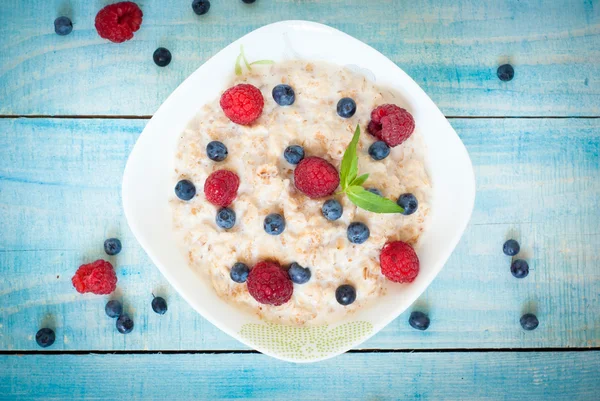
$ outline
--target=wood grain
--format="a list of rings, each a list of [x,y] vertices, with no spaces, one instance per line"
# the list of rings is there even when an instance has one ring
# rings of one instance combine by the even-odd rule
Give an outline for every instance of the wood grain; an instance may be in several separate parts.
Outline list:
[[[307,365],[296,365],[275,360],[259,354],[228,354],[114,355],[0,356],[0,399],[13,400],[189,400],[331,400],[477,400],[594,400],[600,390],[600,352],[496,353],[474,353],[417,353],[345,354],[329,361]]]
[[[449,2],[426,0],[406,2],[383,0],[318,0],[263,0],[251,5],[231,0],[213,0],[210,12],[203,17],[195,16],[190,7],[191,0],[146,0],[141,3],[145,20],[132,41],[116,45],[101,39],[94,29],[94,15],[107,1],[66,2],[62,0],[3,0],[0,4],[0,115],[151,115],[166,98],[186,77],[225,45],[264,24],[287,19],[315,20],[338,28],[373,46],[395,62],[417,81],[447,115],[460,116],[597,116],[600,112],[600,10],[596,1],[555,0],[502,0],[492,1],[460,0]],[[53,21],[60,14],[73,18],[74,32],[64,37],[54,34]],[[172,50],[173,62],[166,68],[157,67],[152,61],[152,53],[160,45]],[[513,81],[504,84],[496,76],[497,66],[509,62],[515,66],[516,75]]]
[[[600,217],[598,213],[600,194],[600,119],[455,119],[451,121],[467,147],[475,167],[478,193],[471,225],[443,271],[415,305],[361,347],[372,349],[538,347],[600,347]],[[33,334],[42,326],[51,326],[57,331],[57,341],[49,350],[228,350],[245,348],[197,315],[171,288],[142,251],[128,228],[121,210],[120,183],[127,156],[146,121],[115,119],[22,119],[0,119],[0,228],[0,350],[38,350]],[[124,251],[112,260],[117,267],[119,287],[115,297],[123,300],[136,325],[131,335],[118,335],[113,321],[104,315],[103,308],[108,297],[76,294],[69,280],[79,264],[103,257],[102,241],[113,235],[122,239]],[[532,269],[528,277],[518,281],[509,272],[510,259],[501,254],[502,243],[510,236],[522,242],[522,257],[528,260]],[[415,308],[429,313],[433,323],[427,332],[417,332],[407,325],[408,313]],[[523,312],[535,312],[541,320],[539,329],[524,333],[517,321]],[[153,292],[167,298],[170,310],[163,316],[155,315],[150,307]]]

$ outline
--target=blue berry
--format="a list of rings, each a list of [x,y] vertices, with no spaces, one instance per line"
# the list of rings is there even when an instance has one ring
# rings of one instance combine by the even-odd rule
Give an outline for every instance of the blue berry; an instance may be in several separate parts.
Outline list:
[[[342,305],[346,306],[352,304],[356,299],[356,291],[353,286],[348,284],[340,285],[336,290],[335,294],[337,302]]]
[[[497,70],[497,74],[498,78],[502,81],[509,81],[513,79],[514,75],[514,68],[509,64],[505,64],[500,66],[499,66]]]
[[[520,318],[520,323],[523,329],[529,331],[536,329],[539,325],[539,321],[537,317],[533,314],[529,313],[527,313]]]
[[[513,256],[517,255],[520,251],[520,247],[519,243],[515,240],[514,239],[510,239],[505,242],[503,246],[503,251],[505,255],[509,256]]]
[[[304,157],[305,155],[303,147],[298,145],[291,145],[286,148],[284,152],[284,157],[288,163],[295,165],[299,163]]]
[[[118,254],[122,249],[122,245],[120,240],[116,238],[110,238],[106,240],[105,239],[104,246],[105,253],[112,256]]]
[[[196,194],[196,189],[194,185],[191,181],[187,180],[180,180],[175,187],[175,194],[179,199],[187,201],[192,199]]]
[[[511,267],[511,271],[512,275],[516,278],[523,278],[527,276],[529,272],[529,268],[528,264],[525,260],[519,259],[512,261]]]
[[[62,16],[55,19],[54,24],[55,29],[55,33],[61,36],[63,36],[67,35],[71,33],[73,28],[72,22],[68,17]]]
[[[46,328],[42,328],[37,332],[35,337],[36,339],[37,344],[41,347],[45,348],[51,346],[55,341],[55,333],[52,329]]]
[[[157,65],[161,67],[165,67],[166,66],[171,62],[172,58],[171,52],[167,49],[163,47],[158,47],[153,54],[153,59],[156,65]]]
[[[123,310],[122,304],[119,301],[115,300],[110,300],[105,306],[105,314],[111,318],[116,318],[120,316],[122,314]]]
[[[287,106],[292,105],[295,101],[295,93],[292,87],[285,84],[281,84],[274,87],[272,91],[272,95],[276,103],[281,106]]]
[[[165,299],[161,297],[154,297],[151,303],[152,308],[154,312],[161,315],[165,314],[168,308],[167,309],[167,304]]]
[[[240,283],[244,283],[247,279],[249,273],[249,269],[247,265],[243,263],[239,262],[236,262],[231,269],[230,274],[231,279],[235,282]]]
[[[389,147],[385,142],[381,141],[376,141],[378,142],[375,142],[369,147],[368,152],[372,159],[377,161],[385,159],[390,153],[390,149]]]
[[[273,213],[267,216],[264,221],[264,229],[268,234],[273,235],[278,235],[282,233],[285,229],[285,221],[284,217],[279,214]]]
[[[227,229],[231,229],[235,225],[236,219],[236,214],[232,209],[228,208],[222,208],[217,212],[216,219],[216,223],[220,228]]]
[[[117,320],[116,323],[116,327],[119,332],[123,334],[125,334],[129,333],[133,330],[134,324],[133,320],[126,314],[121,314]]]
[[[356,110],[356,104],[354,100],[350,98],[343,98],[338,101],[337,106],[337,114],[341,117],[345,118],[349,118],[353,116],[355,114]]]
[[[208,156],[211,160],[219,162],[225,160],[228,155],[228,151],[226,146],[222,142],[216,141],[212,141],[206,146],[206,151]]]
[[[405,193],[400,196],[397,201],[397,204],[404,209],[403,215],[410,215],[417,211],[418,207],[418,202],[416,198],[413,194],[409,193]]]
[[[207,13],[209,10],[211,5],[209,0],[193,0],[192,4],[192,8],[195,14],[199,15],[203,15]]]
[[[370,235],[370,231],[368,227],[364,224],[359,222],[353,222],[348,226],[347,233],[348,240],[352,243],[359,244],[364,243],[368,239]]]
[[[379,196],[383,197],[383,195],[381,191],[379,189],[375,188],[367,188],[367,192],[368,191]]]
[[[339,219],[342,215],[343,211],[343,207],[337,200],[333,199],[329,199],[323,204],[322,209],[322,213],[324,217],[328,220],[333,221]]]
[[[413,311],[415,312],[412,312],[409,318],[409,325],[415,329],[423,331],[427,329],[428,328],[430,324],[430,320],[428,316],[422,312],[417,311]]]
[[[243,2],[247,4],[251,4],[255,2],[257,0],[242,0]]]
[[[311,272],[309,268],[305,268],[294,261],[290,266],[288,272],[289,277],[293,283],[300,284],[304,284],[310,280],[311,276]]]

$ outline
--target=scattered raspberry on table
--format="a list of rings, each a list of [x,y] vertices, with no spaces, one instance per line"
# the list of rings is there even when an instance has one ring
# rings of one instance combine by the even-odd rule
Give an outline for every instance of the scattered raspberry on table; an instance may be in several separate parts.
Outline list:
[[[92,263],[81,265],[75,274],[72,278],[72,284],[79,293],[85,293],[90,292],[99,295],[111,294],[116,288],[117,278],[113,266],[109,262],[102,260],[98,260]]]
[[[100,10],[96,16],[95,21],[95,26],[99,36],[112,42],[117,43],[121,43],[133,38],[135,32],[139,30],[142,22],[143,13],[137,4],[132,2],[127,1],[109,5]]]

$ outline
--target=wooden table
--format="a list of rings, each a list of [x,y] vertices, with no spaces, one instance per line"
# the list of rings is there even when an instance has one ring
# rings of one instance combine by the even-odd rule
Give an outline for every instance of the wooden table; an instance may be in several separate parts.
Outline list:
[[[94,28],[95,13],[109,1],[3,0],[0,6],[0,399],[208,399],[305,399],[310,400],[483,399],[596,400],[600,397],[600,3],[596,0],[395,1],[391,0],[260,0],[249,6],[238,0],[214,0],[207,16],[193,15],[189,0],[143,0],[144,23],[132,41],[117,45],[99,38]],[[227,43],[264,24],[285,19],[312,19],[338,28],[379,49],[412,76],[441,108],[467,147],[475,167],[478,191],[474,213],[465,235],[440,275],[414,306],[360,348],[323,363],[304,365],[285,363],[253,352],[203,319],[175,293],[141,249],[127,227],[121,206],[120,191],[122,171],[130,150],[153,112],[181,81]],[[114,259],[120,284],[117,295],[136,322],[132,334],[120,335],[102,309],[108,297],[77,294],[69,281],[79,264],[103,257],[102,241],[110,236],[120,237],[125,249]],[[513,279],[501,246],[509,236],[518,239],[532,270],[526,279]],[[425,333],[411,329],[406,320],[411,310],[428,311],[433,323]],[[58,334],[54,346],[39,349],[34,338],[38,328],[48,326]],[[72,18],[75,30],[68,36],[55,35],[52,21],[62,14]],[[171,49],[173,62],[163,69],[153,64],[152,53],[159,45]],[[528,333],[521,329],[518,318],[525,312],[537,313],[540,327]],[[162,317],[151,311],[152,293],[166,297],[170,310]],[[500,82],[495,69],[505,62],[515,66],[514,80]]]

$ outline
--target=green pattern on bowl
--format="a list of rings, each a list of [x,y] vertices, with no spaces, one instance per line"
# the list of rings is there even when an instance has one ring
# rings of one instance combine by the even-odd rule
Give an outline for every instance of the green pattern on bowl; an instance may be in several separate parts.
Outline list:
[[[339,325],[331,329],[326,325],[315,327],[297,327],[280,325],[271,323],[261,324],[244,324],[240,330],[239,334],[254,346],[286,358],[297,360],[312,360],[322,358],[344,349],[369,335],[373,329],[373,325],[366,321],[356,321]]]

